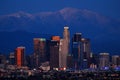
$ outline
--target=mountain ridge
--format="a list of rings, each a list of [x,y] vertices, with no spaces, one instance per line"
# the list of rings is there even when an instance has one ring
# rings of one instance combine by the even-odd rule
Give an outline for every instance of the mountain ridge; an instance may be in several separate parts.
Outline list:
[[[31,23],[35,24],[36,27],[36,24],[44,26],[45,25],[41,25],[44,24],[48,23],[51,24],[55,24],[51,21],[56,21],[58,23],[64,24],[63,23],[67,24],[71,24],[71,23],[80,25],[79,23],[83,23],[85,24],[86,21],[89,24],[94,25],[98,24],[99,25],[105,25],[111,23],[112,21],[114,22],[118,22],[120,25],[120,21],[116,19],[112,19],[112,18],[101,15],[95,12],[90,11],[85,9],[85,10],[78,9],[74,8],[65,8],[58,11],[52,12],[41,12],[36,14],[32,14],[21,11],[16,13],[6,15],[0,16],[0,26],[1,26],[4,27],[9,26],[9,27],[12,26],[17,27],[13,25],[16,25],[23,26],[21,24],[24,24],[25,22],[26,26],[23,27],[30,26],[28,25],[27,24]],[[16,24],[14,23],[15,21],[16,20],[16,22],[19,21],[19,23],[22,23],[20,24]],[[9,22],[7,25],[7,19],[10,23],[11,21],[11,25],[9,25]],[[21,21],[24,20],[25,20],[24,23]],[[0,31],[2,28],[0,27]],[[81,25],[83,26],[85,26],[85,25]],[[14,20],[12,19],[16,19],[15,20]],[[5,30],[4,28],[3,31]]]
[[[63,28],[66,24],[67,25],[70,27],[71,39],[73,35],[73,34],[77,32],[79,32],[83,33],[84,36],[90,38],[91,40],[92,45],[95,49],[92,50],[98,52],[102,51],[106,51],[110,52],[111,51],[112,53],[116,52],[120,53],[120,32],[120,21],[116,19],[113,19],[109,17],[104,16],[96,12],[93,12],[89,10],[84,10],[73,8],[66,8],[53,12],[43,12],[32,14],[20,11],[21,12],[5,15],[0,16],[0,32],[3,31],[9,31],[13,32],[19,30],[26,31],[32,33],[44,34],[48,33],[46,34],[58,35],[62,36]],[[104,49],[101,48],[104,46]],[[14,37],[16,37],[15,35]],[[1,42],[0,44],[2,44]],[[113,45],[110,45],[111,44]]]

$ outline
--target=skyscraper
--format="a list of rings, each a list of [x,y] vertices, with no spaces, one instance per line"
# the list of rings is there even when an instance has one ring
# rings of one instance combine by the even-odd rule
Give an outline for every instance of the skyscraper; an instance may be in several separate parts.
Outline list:
[[[90,67],[90,51],[91,53],[90,49],[91,51],[90,47],[91,49],[90,44],[90,40],[86,38],[81,38],[82,45],[81,46],[82,50],[81,48],[82,52],[81,57],[82,60],[81,61],[81,67],[82,69],[86,69]]]
[[[51,69],[58,69],[59,67],[59,41],[55,40],[51,40],[49,47],[50,45],[50,65]]]
[[[99,68],[104,69],[104,68],[109,66],[109,53],[100,53],[99,57],[100,55],[99,60]]]
[[[72,39],[72,51],[74,63],[74,68],[77,70],[79,70],[80,66],[81,56],[82,58],[81,54],[82,54],[81,50],[82,52],[81,48],[81,44],[82,46],[81,41],[81,33],[78,33],[74,34],[74,35]]]
[[[74,66],[73,62],[74,64],[73,59],[73,55],[69,54],[67,57],[67,67],[68,69],[73,68],[73,64]]]
[[[70,27],[65,26],[64,29],[63,35],[63,39],[60,44],[62,44],[61,47],[62,45],[61,51],[63,52],[60,53],[62,56],[63,61],[61,61],[61,67],[66,68],[67,66],[67,57],[69,53],[70,37],[69,28]]]
[[[15,53],[13,52],[11,52],[9,56],[9,60],[11,65],[15,65]]]
[[[25,53],[25,47],[17,47],[15,51],[15,61],[17,66],[20,67],[25,66],[25,55],[24,57]]]
[[[99,54],[90,53],[90,60],[91,58],[90,63],[90,68],[94,69],[98,67],[99,63]]]
[[[83,33],[75,33],[72,39],[72,42],[80,42],[82,37],[81,38],[82,34]]]
[[[46,39],[44,38],[34,38],[34,64],[35,62],[34,67],[38,68],[39,66],[40,68],[41,63],[45,62],[46,60]]]
[[[119,66],[120,65],[119,62],[120,62],[119,59],[119,55],[113,55],[112,58],[112,63],[114,66],[115,67]]]
[[[72,39],[72,51],[74,62],[74,68],[77,70],[82,69],[86,69],[90,67],[90,54],[91,50],[90,47],[91,49],[90,44],[90,40],[86,38],[82,38],[82,33],[75,33]]]
[[[60,68],[64,68],[64,60],[63,57],[64,59],[63,48],[63,39],[60,39],[59,50],[59,66]]]

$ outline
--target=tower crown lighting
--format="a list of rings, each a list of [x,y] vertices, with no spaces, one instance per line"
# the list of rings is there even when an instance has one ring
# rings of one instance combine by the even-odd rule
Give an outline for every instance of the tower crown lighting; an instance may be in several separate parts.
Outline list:
[[[70,28],[66,26],[65,28],[64,26],[64,29],[68,29]]]

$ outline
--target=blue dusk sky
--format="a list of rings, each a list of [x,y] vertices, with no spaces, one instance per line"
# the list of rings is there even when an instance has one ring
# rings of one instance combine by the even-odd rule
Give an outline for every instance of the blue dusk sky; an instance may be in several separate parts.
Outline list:
[[[92,11],[97,12],[106,16],[109,16],[113,18],[120,19],[120,0],[0,0],[0,15],[8,14],[20,11],[24,11],[30,13],[36,13],[46,11],[56,11],[66,7],[69,7],[81,9],[87,9]]]

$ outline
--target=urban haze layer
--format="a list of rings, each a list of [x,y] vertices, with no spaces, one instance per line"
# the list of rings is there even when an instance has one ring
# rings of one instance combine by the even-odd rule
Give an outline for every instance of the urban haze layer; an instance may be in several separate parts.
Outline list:
[[[18,46],[15,50],[14,52],[10,52],[9,56],[5,56],[4,54],[0,54],[0,80],[120,80],[120,56],[118,55],[112,55],[112,56],[108,53],[104,52],[99,54],[94,54],[91,52],[90,39],[82,37],[82,33],[76,32],[72,37],[72,39],[70,39],[70,35],[69,28],[68,26],[65,26],[63,32],[63,38],[60,38],[62,37],[56,35],[51,37],[50,39],[42,38],[35,38],[33,39],[34,47],[34,53],[31,55],[25,55],[25,50],[26,50],[25,46]]]

